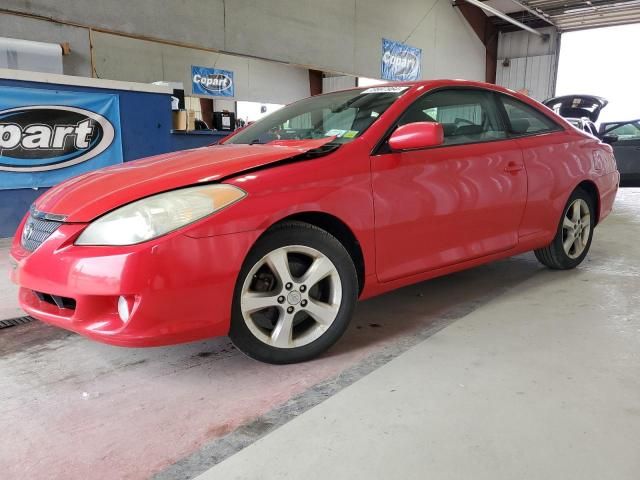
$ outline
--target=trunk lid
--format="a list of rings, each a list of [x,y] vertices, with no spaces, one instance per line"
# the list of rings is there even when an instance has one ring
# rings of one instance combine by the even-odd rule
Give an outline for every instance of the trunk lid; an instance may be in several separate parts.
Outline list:
[[[554,97],[541,102],[546,106],[562,117],[567,118],[587,118],[595,123],[599,116],[602,109],[608,104],[607,100],[601,97],[586,95],[565,95],[567,96]]]

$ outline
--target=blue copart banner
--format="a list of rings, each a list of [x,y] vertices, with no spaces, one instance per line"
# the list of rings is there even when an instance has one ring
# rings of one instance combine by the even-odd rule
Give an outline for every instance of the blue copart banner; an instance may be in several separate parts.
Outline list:
[[[422,49],[407,45],[403,43],[382,38],[382,45],[381,74],[382,79],[393,81],[411,81],[421,79],[421,65]]]
[[[123,161],[118,95],[12,87],[0,87],[0,190],[12,189],[50,187],[74,176]]]
[[[234,97],[234,75],[232,71],[218,69],[199,66],[192,66],[192,92],[196,95],[202,95],[224,97]]]

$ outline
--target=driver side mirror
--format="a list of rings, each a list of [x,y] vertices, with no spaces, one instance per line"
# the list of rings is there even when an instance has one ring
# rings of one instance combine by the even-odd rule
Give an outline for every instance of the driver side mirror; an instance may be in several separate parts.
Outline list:
[[[618,141],[618,134],[608,133],[604,135],[603,135],[601,139],[603,143],[609,144],[610,145]]]
[[[444,134],[442,124],[434,122],[416,122],[403,125],[398,128],[393,132],[388,141],[389,146],[392,151],[401,151],[421,149],[442,145],[444,141]]]

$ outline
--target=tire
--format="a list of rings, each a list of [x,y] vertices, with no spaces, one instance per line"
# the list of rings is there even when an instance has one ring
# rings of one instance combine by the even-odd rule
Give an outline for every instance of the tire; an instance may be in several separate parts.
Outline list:
[[[562,270],[573,269],[583,261],[589,250],[593,236],[595,221],[594,199],[585,190],[578,188],[571,195],[563,211],[556,234],[550,245],[534,251],[536,258],[543,264],[552,269]]]
[[[286,222],[265,233],[251,250],[243,264],[235,287],[229,336],[237,348],[251,358],[268,363],[283,364],[307,361],[321,354],[333,345],[344,333],[352,316],[358,296],[358,280],[354,263],[346,249],[334,236],[319,228],[303,222]]]

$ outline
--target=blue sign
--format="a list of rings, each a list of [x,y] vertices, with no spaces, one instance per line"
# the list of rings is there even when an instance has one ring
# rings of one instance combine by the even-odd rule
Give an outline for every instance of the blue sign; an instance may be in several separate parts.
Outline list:
[[[0,189],[11,189],[49,187],[76,175],[123,161],[120,128],[119,99],[117,95],[7,87],[0,87]]]
[[[234,97],[234,75],[232,71],[218,69],[199,66],[192,66],[192,93],[196,95],[203,95],[223,97]]]
[[[381,74],[382,79],[393,81],[411,81],[421,79],[421,62],[422,50],[408,45],[383,38],[382,43]]]

